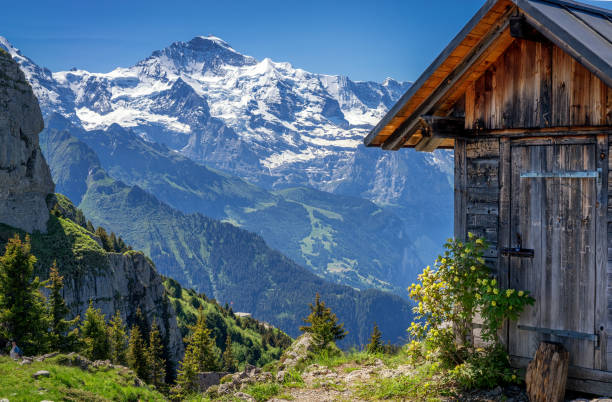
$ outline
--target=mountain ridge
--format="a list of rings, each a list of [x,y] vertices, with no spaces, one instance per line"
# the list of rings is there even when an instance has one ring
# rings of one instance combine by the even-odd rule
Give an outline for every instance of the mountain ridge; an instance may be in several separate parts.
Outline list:
[[[275,191],[287,188],[310,187],[330,193],[366,199],[401,218],[403,228],[392,235],[392,242],[410,244],[420,261],[432,260],[451,231],[450,153],[388,153],[363,149],[360,139],[410,85],[389,79],[383,83],[355,82],[346,77],[315,74],[267,59],[260,61],[240,54],[219,39],[198,37],[188,42],[175,42],[131,67],[116,69],[108,73],[91,73],[81,70],[52,73],[40,68],[9,45],[9,50],[17,55],[22,67],[40,93],[41,105],[47,119],[54,112],[60,113],[78,127],[88,130],[99,129],[110,130],[116,124],[150,142],[157,142],[195,161],[244,179],[267,190]],[[422,263],[407,268],[404,261],[410,261],[411,252],[398,250],[408,256],[384,268],[417,271]],[[329,258],[313,268],[320,270],[336,262]],[[428,214],[416,213],[423,205],[428,207]],[[410,172],[417,172],[426,178],[414,176]]]

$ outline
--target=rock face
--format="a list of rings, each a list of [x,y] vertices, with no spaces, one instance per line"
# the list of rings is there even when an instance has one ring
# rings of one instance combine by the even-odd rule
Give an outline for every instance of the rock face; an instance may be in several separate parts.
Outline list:
[[[83,316],[91,299],[95,308],[99,308],[108,320],[119,310],[123,321],[129,325],[134,322],[138,307],[150,326],[154,319],[159,326],[162,337],[167,340],[167,347],[169,359],[176,363],[182,358],[184,351],[181,334],[177,325],[175,311],[169,303],[161,277],[146,257],[141,252],[129,252],[124,254],[116,253],[108,253],[109,262],[108,267],[94,267],[80,274],[64,278],[64,298],[72,313]]]
[[[38,231],[45,232],[49,214],[46,199],[47,195],[53,193],[54,187],[50,171],[39,148],[38,133],[44,128],[44,124],[38,102],[18,65],[7,52],[0,51],[0,145],[0,215],[0,222],[22,229],[28,232]]]
[[[47,200],[54,191],[50,170],[40,150],[38,134],[44,127],[42,115],[36,98],[21,69],[9,54],[0,49],[0,222],[30,232],[38,231],[46,232],[49,215]],[[130,252],[125,254],[109,253],[99,266],[93,266],[65,277],[64,297],[73,314],[83,317],[90,300],[109,318],[118,310],[124,322],[130,324],[134,321],[137,309],[141,310],[150,325],[155,319],[165,340],[170,360],[176,363],[181,359],[184,349],[174,310],[169,304],[161,278],[150,261],[142,253]]]

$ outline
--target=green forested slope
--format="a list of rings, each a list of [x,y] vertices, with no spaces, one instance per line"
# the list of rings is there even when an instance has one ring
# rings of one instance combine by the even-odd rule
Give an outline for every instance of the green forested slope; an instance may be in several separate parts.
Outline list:
[[[57,183],[58,189],[82,171],[70,169],[69,160],[90,161],[87,171],[87,192],[83,194],[80,206],[94,223],[120,234],[128,243],[143,251],[152,258],[160,272],[223,303],[233,301],[235,310],[252,313],[255,318],[264,320],[292,335],[296,335],[316,292],[320,292],[323,298],[338,314],[350,331],[346,344],[365,343],[374,321],[378,322],[386,339],[395,341],[404,336],[411,317],[410,304],[398,297],[373,290],[357,291],[347,286],[334,285],[318,277],[269,247],[261,237],[232,225],[196,214],[185,214],[171,207],[137,186],[129,186],[110,177],[99,165],[96,154],[84,142],[76,141],[67,132],[55,131],[42,136],[41,143],[46,153],[53,154],[56,147],[61,147],[64,158]],[[322,200],[317,200],[315,217],[326,214],[331,216]],[[264,227],[270,223],[262,213],[260,222]],[[289,195],[300,202],[299,189]],[[55,176],[54,156],[50,155],[49,159]],[[299,206],[299,202],[291,201],[293,205]],[[352,208],[348,202],[345,208]],[[288,213],[286,220],[293,215]]]
[[[177,314],[178,326],[185,337],[189,333],[190,327],[196,323],[197,315],[201,308],[206,317],[207,328],[211,329],[211,334],[214,338],[217,348],[221,351],[225,351],[227,335],[231,337],[233,355],[239,363],[241,369],[245,363],[261,366],[278,359],[282,353],[291,343],[292,339],[282,331],[249,317],[239,317],[235,315],[232,308],[228,306],[222,307],[216,301],[189,289],[182,288],[178,282],[170,278],[166,278],[165,285],[171,302]]]
[[[101,166],[112,178],[120,180],[129,185],[136,185],[172,207],[185,213],[198,212],[213,218],[227,221],[261,235],[271,247],[277,249],[301,265],[332,281],[363,289],[372,287],[391,291],[404,296],[406,287],[413,282],[422,265],[400,218],[363,199],[336,195],[307,188],[289,189],[276,192],[269,192],[242,180],[198,164],[161,145],[146,142],[135,134],[116,125],[111,126],[108,130],[88,132],[74,127],[61,117],[53,116],[47,122],[48,128],[41,133],[41,146],[50,166],[59,191],[80,202],[85,190],[83,183],[89,169],[85,164]],[[90,148],[90,152],[82,148],[86,143]],[[74,164],[70,165],[66,159],[74,159]],[[372,240],[376,238],[376,247],[372,247]]]
[[[278,252],[269,248],[261,237],[227,223],[223,223],[197,214],[186,215],[168,206],[138,187],[126,185],[109,177],[103,170],[99,169],[88,176],[88,189],[80,206],[93,222],[119,233],[132,245],[150,255],[160,271],[184,284],[213,297],[223,303],[232,301],[235,309],[253,314],[255,318],[264,320],[292,335],[297,335],[301,319],[307,315],[309,305],[318,291],[351,331],[344,344],[365,344],[374,321],[378,322],[386,339],[396,341],[403,336],[411,318],[410,304],[400,297],[374,290],[358,291],[346,286],[329,283],[296,264]]]

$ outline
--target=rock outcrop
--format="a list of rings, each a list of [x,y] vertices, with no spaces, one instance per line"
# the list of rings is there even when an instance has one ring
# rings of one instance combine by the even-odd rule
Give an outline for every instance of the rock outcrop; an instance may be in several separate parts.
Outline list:
[[[46,233],[49,219],[49,207],[53,202],[54,185],[49,168],[40,150],[38,135],[44,126],[38,102],[18,65],[9,54],[0,49],[0,222],[30,233],[37,231]],[[109,318],[118,310],[125,323],[132,324],[135,320],[136,312],[139,307],[150,326],[155,319],[166,342],[169,359],[175,363],[181,359],[184,351],[181,334],[177,326],[176,315],[166,296],[161,277],[149,259],[139,252],[117,253],[105,253],[101,248],[90,252],[100,257],[84,264],[79,269],[64,276],[64,297],[73,314],[79,314],[83,317],[90,300]],[[65,252],[59,245],[51,245],[58,256]],[[88,252],[82,250],[86,258]]]
[[[161,277],[147,258],[142,253],[132,251],[124,254],[118,253],[108,253],[108,267],[94,267],[84,272],[64,278],[64,298],[72,313],[83,317],[91,299],[95,308],[99,308],[108,319],[119,311],[123,321],[129,325],[135,321],[138,307],[150,326],[154,319],[160,328],[161,335],[168,341],[166,345],[169,359],[175,363],[182,359],[184,348],[180,331],[177,324],[175,311],[169,303]]]
[[[46,199],[47,195],[53,193],[54,187],[50,171],[39,147],[38,133],[45,127],[38,102],[18,65],[7,52],[0,50],[0,146],[0,196],[0,222],[29,232],[38,231],[45,232],[49,215]]]

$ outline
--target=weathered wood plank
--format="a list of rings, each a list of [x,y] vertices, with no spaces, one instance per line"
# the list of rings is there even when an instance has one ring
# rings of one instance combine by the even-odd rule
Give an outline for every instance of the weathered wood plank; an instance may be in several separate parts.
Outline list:
[[[594,364],[594,368],[605,371],[608,367],[607,340],[605,335],[610,328],[608,322],[607,289],[608,283],[607,268],[609,255],[608,254],[607,212],[608,206],[608,178],[609,150],[608,135],[599,135],[597,138],[597,150],[595,155],[597,162],[597,168],[601,170],[601,180],[597,181],[596,229],[596,248],[595,252],[596,262],[595,285],[595,329],[600,335],[600,345],[595,351]]]
[[[546,172],[595,170],[600,165],[608,163],[599,159],[598,147],[592,142],[585,142],[579,139],[574,144],[550,139],[534,141],[513,141],[511,146],[510,199],[510,236],[508,245],[534,249],[534,258],[510,258],[510,287],[529,290],[536,299],[536,304],[527,308],[519,320],[519,324],[533,327],[562,329],[591,334],[595,331],[595,299],[597,227],[596,206],[599,201],[595,178],[582,179],[564,178],[543,178],[521,179],[519,172],[528,171]],[[595,362],[595,342],[581,339],[560,338],[518,329],[514,324],[510,326],[509,352],[514,355],[527,357],[532,356],[540,340],[553,340],[562,342],[570,352],[572,364],[593,369]],[[607,229],[604,224],[600,230],[607,241]],[[605,220],[606,209],[599,205],[599,210]],[[599,261],[603,265],[608,257],[605,253]],[[600,248],[607,248],[607,242],[601,242]],[[604,364],[600,352],[600,368]]]
[[[499,171],[500,177],[499,198],[499,205],[498,236],[500,248],[506,247],[510,247],[510,202],[511,190],[510,181],[511,175],[509,171],[511,167],[511,161],[510,144],[508,138],[502,138],[500,141],[500,166]],[[498,279],[503,290],[509,288],[509,269],[510,257],[504,257],[500,256],[498,248],[498,258],[497,265]],[[507,348],[509,344],[509,323],[506,319],[501,331],[501,337],[502,341]]]
[[[482,130],[492,130],[516,128],[535,128],[581,126],[602,126],[612,123],[612,108],[608,89],[603,82],[565,52],[546,41],[536,42],[525,40],[516,40],[473,84],[466,88],[466,103],[465,108],[469,113],[465,127],[471,130],[476,122],[482,122]]]
[[[454,159],[455,164],[454,179],[455,186],[454,193],[454,237],[458,239],[465,239],[466,235],[466,215],[465,211],[466,203],[466,182],[467,178],[466,163],[466,140],[455,140]]]

